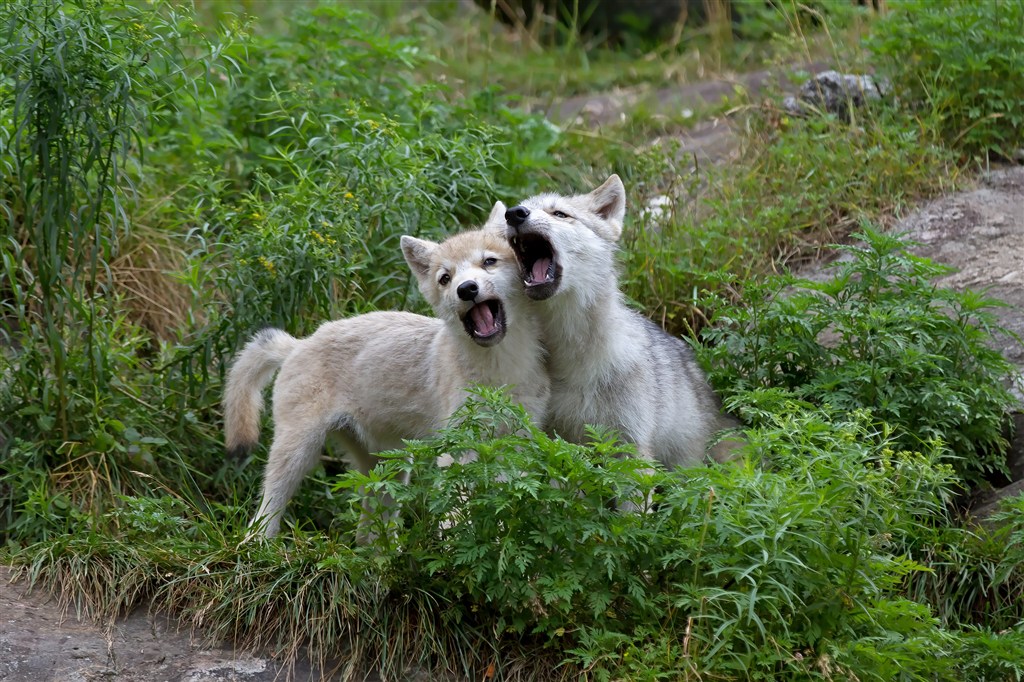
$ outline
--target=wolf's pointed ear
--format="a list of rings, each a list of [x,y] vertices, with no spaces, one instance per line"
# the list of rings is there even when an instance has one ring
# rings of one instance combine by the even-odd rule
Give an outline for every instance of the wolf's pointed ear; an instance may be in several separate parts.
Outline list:
[[[503,236],[507,225],[505,215],[507,208],[505,204],[499,200],[494,205],[482,229],[489,230],[500,232]]]
[[[402,235],[400,242],[404,257],[414,274],[421,283],[429,276],[431,257],[438,245],[433,242],[416,238],[408,235]]]
[[[616,228],[615,240],[621,233],[626,207],[625,191],[623,183],[617,174],[613,174],[601,185],[586,196],[590,203],[593,211],[599,216],[606,220]]]
[[[623,185],[623,181],[616,175],[612,175],[599,187],[582,198],[590,205],[589,209],[605,220],[606,224],[596,228],[598,235],[612,242],[616,242],[623,234],[623,220],[626,216],[626,189]]]

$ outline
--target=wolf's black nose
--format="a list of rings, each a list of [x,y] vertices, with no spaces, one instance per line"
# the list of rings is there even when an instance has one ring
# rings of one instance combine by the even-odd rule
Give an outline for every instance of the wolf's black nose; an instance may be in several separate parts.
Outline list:
[[[474,299],[479,292],[479,287],[475,281],[470,280],[462,283],[457,287],[457,294],[460,299],[464,301],[470,301]]]
[[[508,224],[514,227],[522,225],[529,216],[531,212],[525,206],[520,205],[508,209],[505,213],[505,218]]]

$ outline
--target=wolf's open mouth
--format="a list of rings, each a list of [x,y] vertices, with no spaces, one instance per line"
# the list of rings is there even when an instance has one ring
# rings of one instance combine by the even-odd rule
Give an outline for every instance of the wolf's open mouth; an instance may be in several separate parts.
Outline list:
[[[500,342],[506,332],[506,321],[504,309],[500,301],[496,299],[492,299],[475,304],[463,317],[462,320],[467,332],[474,341],[482,346],[491,346]]]
[[[561,275],[561,266],[549,241],[540,235],[532,233],[519,233],[510,238],[510,243],[520,263],[527,295],[534,300],[543,300],[554,294],[558,286]]]

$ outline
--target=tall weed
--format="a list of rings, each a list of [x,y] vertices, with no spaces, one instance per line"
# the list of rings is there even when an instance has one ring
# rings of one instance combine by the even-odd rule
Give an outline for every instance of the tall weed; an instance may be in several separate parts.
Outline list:
[[[0,7],[0,215],[3,226],[2,306],[0,324],[5,371],[0,382],[0,410],[7,416],[0,432],[8,446],[19,450],[29,443],[40,451],[27,459],[48,472],[53,486],[87,507],[109,497],[110,491],[148,489],[120,457],[132,447],[138,456],[161,439],[151,431],[154,418],[132,382],[148,373],[146,338],[121,312],[121,292],[111,288],[110,268],[132,226],[136,171],[150,121],[182,101],[169,98],[172,92],[184,97],[199,90],[203,71],[199,61],[181,61],[182,44],[196,33],[188,15],[161,7],[142,8],[127,2],[108,3],[15,0]],[[44,515],[15,517],[17,508],[30,502],[21,481],[38,473],[21,468],[27,462],[17,457],[0,461],[0,512],[12,528],[28,533],[22,522],[31,517],[47,525]],[[201,49],[202,42],[190,42],[190,50]]]
[[[529,182],[530,175],[547,166],[546,152],[557,139],[557,130],[536,117],[508,109],[492,92],[459,101],[437,86],[420,84],[414,76],[425,60],[414,42],[382,32],[376,19],[332,3],[292,13],[285,34],[254,38],[226,55],[238,66],[221,98],[205,103],[204,117],[186,121],[160,154],[202,162],[174,172],[165,182],[174,183],[182,172],[190,185],[185,210],[198,221],[190,233],[195,262],[217,267],[192,267],[185,277],[207,310],[207,324],[193,333],[175,371],[204,390],[194,397],[205,403],[209,369],[231,353],[253,330],[268,324],[306,335],[323,320],[379,308],[409,307],[410,278],[397,244],[402,233],[437,237],[485,216],[495,199]],[[212,195],[197,190],[212,186]]]
[[[937,129],[948,145],[970,154],[993,154],[1007,158],[1024,145],[1024,102],[1020,95],[1024,87],[1024,2],[1013,0],[981,2],[960,2],[956,0],[899,0],[892,3],[891,12],[873,26],[868,44],[882,69],[893,79],[898,95],[911,110],[924,111],[936,118]]]

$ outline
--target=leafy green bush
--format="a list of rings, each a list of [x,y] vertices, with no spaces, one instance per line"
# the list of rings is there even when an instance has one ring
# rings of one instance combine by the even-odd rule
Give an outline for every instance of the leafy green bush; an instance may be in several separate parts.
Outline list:
[[[971,483],[992,472],[1005,472],[1005,430],[1008,413],[1016,403],[1001,381],[1015,370],[999,353],[986,344],[992,334],[1001,332],[990,309],[999,303],[978,294],[939,288],[929,282],[948,269],[907,253],[904,241],[866,228],[856,236],[862,245],[837,247],[847,256],[834,263],[835,274],[821,282],[787,278],[774,279],[761,288],[747,290],[745,305],[722,313],[705,335],[714,345],[704,351],[704,357],[713,367],[712,380],[725,396],[761,388],[781,388],[804,400],[841,411],[869,409],[875,417],[897,428],[895,438],[902,448],[914,450],[933,440],[949,448],[951,464]]]
[[[370,16],[333,4],[291,12],[282,35],[263,38],[237,22],[213,43],[176,3],[47,2],[7,2],[0,10],[0,24],[10,37],[0,45],[0,214],[4,227],[1,333],[6,370],[0,380],[0,411],[13,417],[0,425],[2,448],[38,448],[31,456],[0,460],[0,514],[7,522],[0,534],[28,538],[52,531],[45,515],[28,511],[26,482],[44,468],[49,493],[72,504],[99,510],[116,503],[116,493],[141,493],[163,485],[227,500],[253,485],[256,474],[224,463],[218,435],[221,372],[232,352],[256,329],[270,323],[304,335],[324,320],[381,307],[408,308],[411,285],[397,241],[401,233],[440,235],[484,216],[498,196],[532,192],[532,180],[549,162],[546,154],[558,131],[537,116],[511,110],[491,91],[464,100],[415,78],[424,59],[413,42],[387,36]],[[160,325],[135,312],[139,307],[161,310]],[[148,279],[149,289],[130,285]]]
[[[990,152],[1007,157],[1024,145],[1024,101],[1020,94],[1024,89],[1024,4],[1018,0],[983,2],[961,2],[957,0],[900,0],[892,3],[892,12],[873,26],[868,45],[878,59],[880,67],[893,79],[899,97],[912,108],[917,108],[937,117],[941,134],[947,143],[970,154]]]
[[[894,587],[919,567],[888,551],[929,519],[940,518],[949,472],[929,454],[894,453],[891,440],[868,437],[877,427],[856,413],[838,421],[791,404],[767,413],[763,428],[748,433],[751,457],[735,465],[648,474],[642,462],[616,457],[621,447],[598,434],[589,449],[553,441],[537,431],[490,440],[489,423],[473,422],[409,449],[413,458],[394,461],[391,471],[415,471],[409,488],[387,486],[402,506],[408,530],[392,528],[411,563],[399,583],[459,597],[464,619],[471,622],[487,612],[505,632],[545,636],[570,646],[572,659],[599,677],[636,678],[653,662],[634,658],[652,640],[676,652],[675,668],[655,667],[657,674],[754,679],[776,675],[798,675],[818,664],[828,646],[900,626],[883,615]],[[430,465],[441,452],[456,458],[474,453],[476,460],[441,470]],[[637,514],[615,512],[609,501],[630,496],[645,510]],[[375,479],[353,476],[348,485],[373,486]]]
[[[177,133],[162,141],[158,156],[168,159],[166,185],[180,184],[183,173],[193,187],[183,208],[201,224],[192,228],[193,260],[217,264],[216,268],[192,269],[189,283],[209,313],[206,327],[194,331],[179,369],[184,377],[204,373],[212,361],[226,357],[255,329],[270,324],[304,336],[324,320],[380,308],[402,308],[410,305],[411,280],[397,244],[401,234],[441,235],[484,217],[497,197],[529,185],[529,176],[547,164],[546,152],[557,139],[557,130],[538,117],[508,109],[493,92],[459,100],[435,85],[420,84],[415,77],[425,58],[411,40],[389,36],[372,17],[335,4],[293,11],[282,34],[255,38],[224,53],[234,68],[221,74],[226,82],[217,99],[204,102],[202,117],[183,118]],[[181,169],[181,158],[201,161]]]
[[[130,500],[98,525],[83,524],[73,532],[23,550],[34,578],[52,585],[75,585],[89,612],[104,614],[129,607],[146,596],[209,628],[212,636],[230,635],[249,645],[274,646],[288,658],[307,643],[315,659],[346,652],[355,671],[378,666],[389,677],[426,669],[436,678],[567,679],[583,674],[596,679],[874,679],[955,679],[972,666],[1005,671],[1021,658],[1020,637],[942,629],[924,606],[901,597],[900,586],[924,567],[902,556],[908,538],[945,519],[943,502],[955,480],[935,446],[918,453],[900,451],[885,429],[862,413],[831,414],[761,391],[742,398],[763,425],[749,431],[746,455],[734,464],[665,473],[618,455],[624,447],[598,432],[587,448],[548,438],[496,392],[485,391],[432,441],[414,443],[368,475],[346,474],[336,490],[388,490],[401,505],[401,519],[378,513],[375,545],[352,546],[361,506],[356,494],[337,516],[334,540],[297,530],[283,542],[241,544],[245,510],[220,506],[207,513],[171,498]],[[645,508],[640,512],[616,512],[613,501],[631,497]],[[434,464],[441,454],[457,460],[445,469]]]

